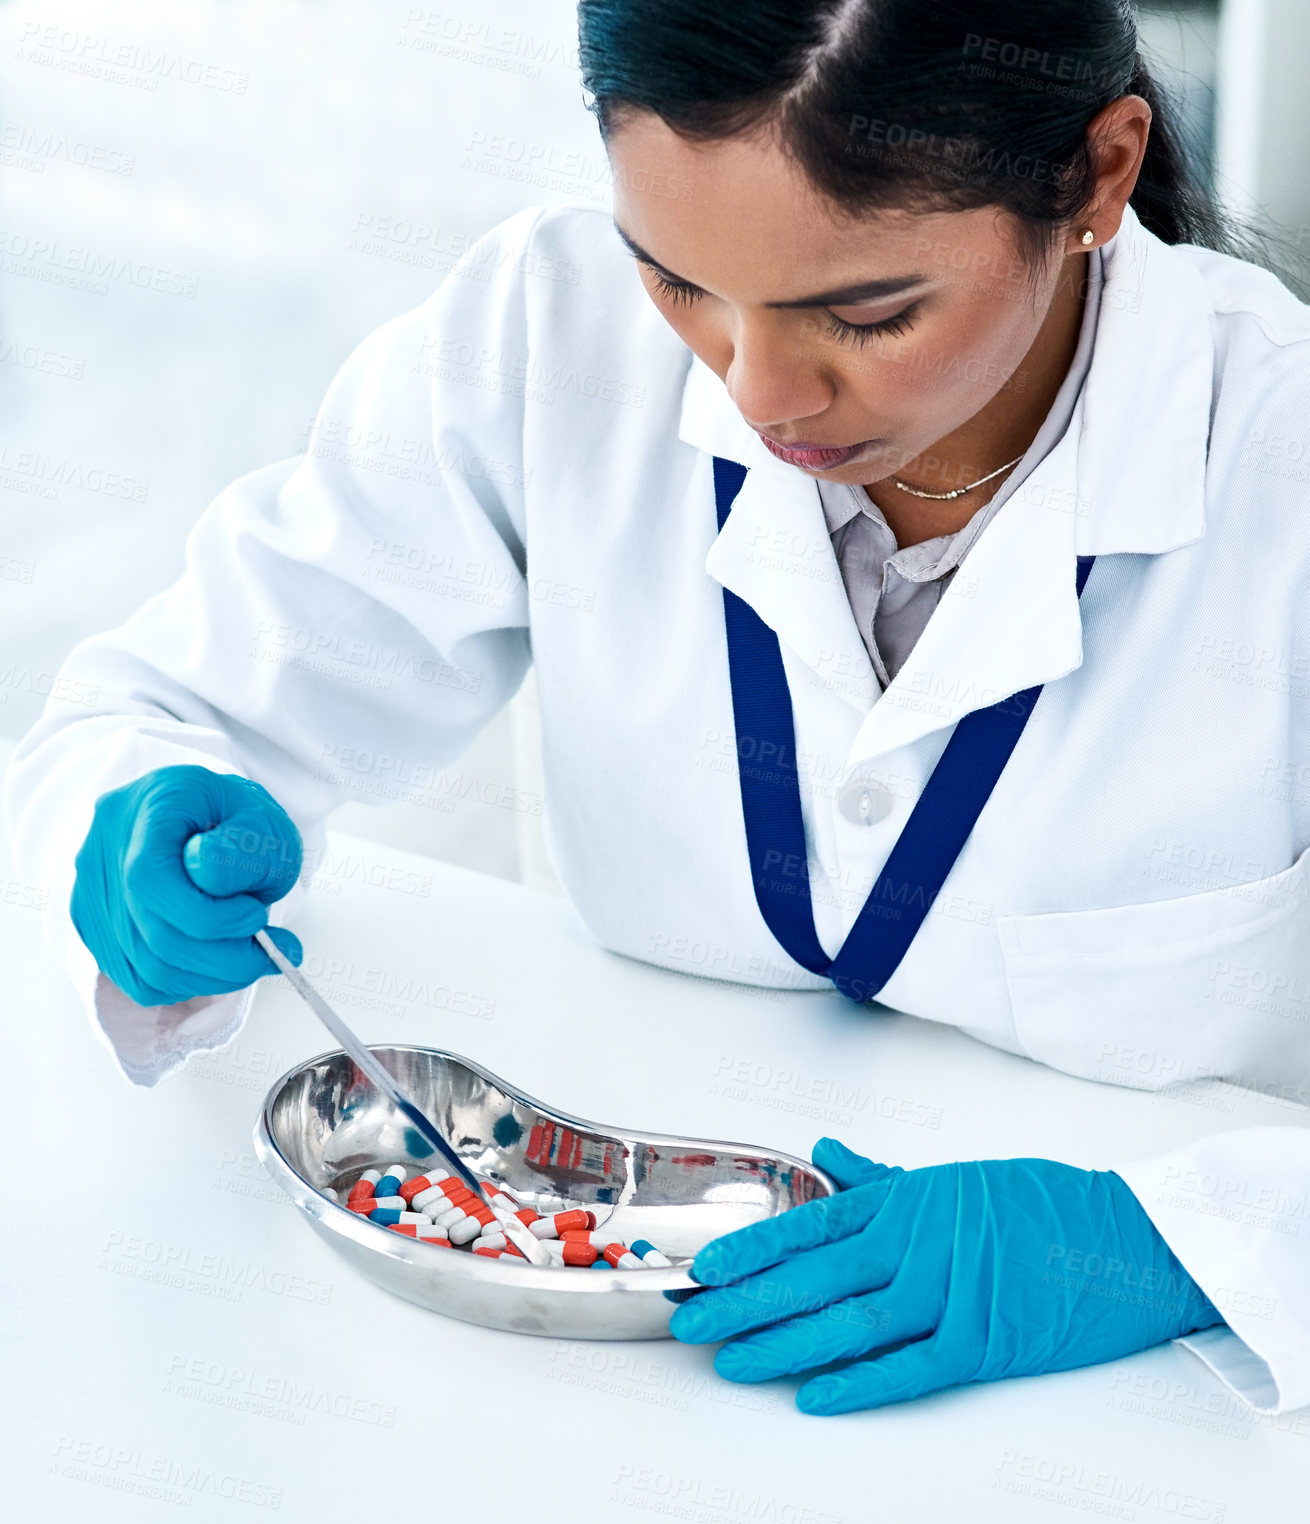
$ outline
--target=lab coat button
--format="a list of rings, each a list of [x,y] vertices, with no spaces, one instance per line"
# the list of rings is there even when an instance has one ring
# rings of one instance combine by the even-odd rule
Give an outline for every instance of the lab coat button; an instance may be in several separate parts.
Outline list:
[[[844,787],[838,794],[838,809],[843,818],[855,824],[871,825],[885,818],[891,811],[893,802],[890,794],[865,781],[858,781]]]

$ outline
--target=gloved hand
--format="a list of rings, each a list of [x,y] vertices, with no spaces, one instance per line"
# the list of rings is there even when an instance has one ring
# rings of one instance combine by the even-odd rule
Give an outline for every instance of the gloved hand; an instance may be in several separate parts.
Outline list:
[[[139,1005],[154,1006],[240,989],[277,970],[252,936],[268,924],[267,906],[283,897],[298,879],[303,848],[297,827],[267,791],[252,781],[190,765],[163,767],[98,798],[90,830],[78,854],[70,910],[75,927],[103,973]],[[298,965],[303,954],[297,937],[278,928],[269,934],[288,958]]]
[[[728,1380],[753,1383],[842,1361],[856,1362],[805,1381],[795,1397],[801,1411],[825,1415],[877,1407],[954,1385],[1106,1362],[1224,1320],[1180,1264],[1124,1182],[1114,1172],[1088,1171],[1041,1159],[975,1161],[910,1170],[876,1164],[826,1137],[813,1150],[814,1163],[837,1179],[842,1191],[713,1240],[697,1254],[689,1274],[711,1290],[692,1294],[670,1320],[674,1336],[691,1344],[728,1340],[715,1359],[715,1370]]]

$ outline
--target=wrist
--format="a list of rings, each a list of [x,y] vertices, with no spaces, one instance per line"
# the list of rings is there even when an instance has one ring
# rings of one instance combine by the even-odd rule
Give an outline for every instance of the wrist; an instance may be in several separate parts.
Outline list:
[[[1179,1337],[1224,1323],[1224,1317],[1176,1255],[1129,1185],[1114,1171],[1095,1172],[1103,1177],[1111,1189],[1117,1220],[1124,1225],[1132,1224],[1130,1239],[1152,1245],[1157,1271],[1156,1278],[1171,1306],[1172,1318],[1177,1330],[1171,1337]]]

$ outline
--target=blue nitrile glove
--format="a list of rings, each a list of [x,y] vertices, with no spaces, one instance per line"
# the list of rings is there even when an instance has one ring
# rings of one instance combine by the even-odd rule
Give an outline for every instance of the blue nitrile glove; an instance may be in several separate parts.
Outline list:
[[[712,1290],[693,1294],[672,1315],[671,1332],[692,1344],[729,1340],[715,1357],[715,1370],[730,1381],[753,1382],[851,1360],[844,1368],[814,1376],[800,1387],[795,1401],[804,1412],[827,1415],[886,1405],[954,1385],[1106,1362],[1224,1320],[1184,1270],[1125,1183],[1111,1171],[1086,1171],[1043,1159],[986,1160],[906,1170],[874,1163],[826,1137],[814,1147],[813,1162],[836,1178],[842,1191],[713,1240],[696,1255],[690,1275]]]
[[[283,897],[296,881],[303,860],[298,828],[266,790],[250,780],[191,765],[160,768],[98,798],[91,827],[76,860],[76,877],[70,904],[73,923],[103,973],[139,1005],[154,1006],[240,989],[277,970],[252,936],[268,925],[267,906]],[[277,928],[269,934],[289,959],[298,964],[302,957],[300,942],[292,933]]]

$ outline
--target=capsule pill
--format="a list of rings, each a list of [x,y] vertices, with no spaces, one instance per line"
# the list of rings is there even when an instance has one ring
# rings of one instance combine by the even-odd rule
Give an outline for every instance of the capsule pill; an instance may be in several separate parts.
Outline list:
[[[407,1177],[408,1172],[404,1166],[398,1165],[389,1165],[377,1185],[375,1193],[379,1196],[398,1194],[401,1185]]]
[[[576,1210],[558,1213],[548,1218],[543,1218],[533,1222],[530,1226],[533,1233],[540,1238],[554,1238],[571,1229],[593,1229],[596,1225],[595,1215],[589,1211]]]
[[[626,1269],[641,1268],[641,1260],[630,1251],[626,1245],[618,1242],[612,1242],[603,1249],[602,1253],[603,1257],[612,1267]]]
[[[643,1264],[653,1267],[667,1267],[671,1265],[671,1261],[662,1253],[646,1240],[642,1239],[635,1239],[630,1246],[631,1251]]]
[[[348,1201],[352,1201],[375,1195],[375,1187],[381,1178],[381,1172],[376,1169],[369,1169],[364,1171],[349,1192]]]
[[[470,1190],[461,1178],[435,1170],[420,1172],[404,1164],[392,1163],[363,1170],[350,1186],[324,1192],[356,1214],[396,1234],[439,1247],[462,1249],[485,1258],[526,1258],[511,1235],[526,1227],[538,1239],[553,1265],[582,1268],[629,1269],[669,1266],[672,1262],[647,1240],[639,1239],[628,1245],[597,1229],[596,1212],[565,1197],[539,1197],[538,1205],[551,1208],[544,1216],[520,1203],[509,1189],[493,1181],[479,1181],[481,1194]]]

